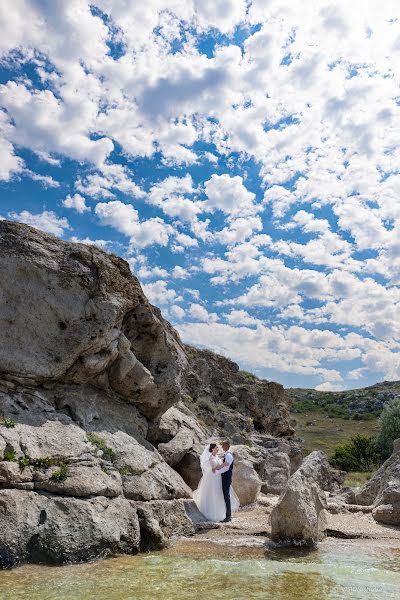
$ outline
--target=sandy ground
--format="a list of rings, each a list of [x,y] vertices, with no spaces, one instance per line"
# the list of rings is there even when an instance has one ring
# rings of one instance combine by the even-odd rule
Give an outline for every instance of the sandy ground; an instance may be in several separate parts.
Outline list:
[[[270,533],[270,518],[271,510],[278,500],[278,496],[262,495],[258,503],[244,508],[234,515],[231,523],[215,525],[216,528],[200,530],[193,538],[199,541],[208,541],[222,544],[229,541],[230,545],[260,546],[269,541]],[[332,537],[339,538],[355,539],[360,538],[378,540],[400,540],[400,527],[389,526],[375,522],[371,514],[360,512],[334,514],[327,513],[327,539]]]

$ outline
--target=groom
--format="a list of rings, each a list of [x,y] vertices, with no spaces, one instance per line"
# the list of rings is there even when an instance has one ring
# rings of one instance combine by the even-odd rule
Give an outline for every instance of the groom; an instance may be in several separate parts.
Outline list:
[[[230,450],[230,442],[226,439],[222,444],[222,448],[225,453],[223,463],[214,470],[221,472],[222,489],[226,507],[226,517],[222,522],[231,522],[231,512],[230,489],[232,481],[233,467],[233,456]]]

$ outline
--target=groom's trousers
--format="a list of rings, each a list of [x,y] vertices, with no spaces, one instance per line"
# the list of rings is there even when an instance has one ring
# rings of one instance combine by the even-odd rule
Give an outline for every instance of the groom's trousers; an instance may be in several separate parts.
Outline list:
[[[230,494],[230,490],[232,479],[232,477],[224,477],[222,474],[222,486],[223,494],[226,506],[226,518],[229,519],[231,518],[231,507]]]

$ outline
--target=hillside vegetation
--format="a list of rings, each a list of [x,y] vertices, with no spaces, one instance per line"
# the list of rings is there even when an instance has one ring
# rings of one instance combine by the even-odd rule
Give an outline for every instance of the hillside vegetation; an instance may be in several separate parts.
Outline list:
[[[318,391],[314,389],[292,388],[286,390],[293,404],[292,409],[293,413],[301,414],[315,412],[332,417],[338,417],[342,419],[362,420],[364,421],[370,419],[375,420],[380,414],[385,404],[389,401],[395,398],[400,398],[400,381],[389,382],[385,381],[368,387],[338,392],[334,392]]]

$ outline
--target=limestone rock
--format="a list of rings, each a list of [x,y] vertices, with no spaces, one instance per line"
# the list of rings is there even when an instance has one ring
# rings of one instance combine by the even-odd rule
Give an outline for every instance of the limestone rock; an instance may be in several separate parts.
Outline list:
[[[175,500],[171,502],[159,501],[141,503],[137,503],[137,507],[141,530],[141,550],[152,550],[164,547],[168,544],[168,540],[175,536],[189,536],[194,534],[195,530],[194,526],[186,511],[185,502],[181,500]]]
[[[322,490],[322,484],[326,479],[326,475],[329,465],[324,454],[320,452],[312,452],[304,461],[302,465],[290,478],[285,489],[282,493],[277,504],[271,512],[271,536],[274,541],[284,541],[293,544],[313,544],[322,538],[326,527],[323,509],[327,507],[325,496]]]
[[[111,553],[135,553],[139,550],[140,538],[139,524],[136,509],[132,503],[121,497],[113,499],[99,498],[84,500],[73,498],[51,498],[28,491],[12,490],[0,490],[0,529],[2,533],[0,541],[0,566],[9,568],[23,561],[59,564],[92,559]]]
[[[265,494],[280,494],[286,485],[291,474],[290,465],[290,459],[287,453],[281,452],[276,448],[272,448],[265,454],[265,458],[260,469],[259,474],[262,481],[262,486],[261,491]]]
[[[238,365],[229,359],[209,351],[186,346],[189,363],[189,368],[185,377],[185,385],[188,395],[196,406],[201,410],[201,406],[210,407],[215,411],[210,414],[210,418],[214,419],[223,416],[221,412],[226,412],[224,422],[231,426],[240,412],[239,421],[236,428],[238,433],[244,430],[250,433],[258,431],[275,435],[291,435],[294,431],[290,424],[290,416],[289,411],[291,402],[280,384],[259,379],[253,375],[239,370]],[[225,406],[225,411],[221,411],[221,405]],[[247,417],[247,425],[242,418]],[[224,433],[232,436],[232,431]]]
[[[150,418],[157,417],[175,402],[180,393],[181,378],[187,363],[184,350],[175,331],[162,317],[160,311],[149,304],[136,278],[132,275],[126,262],[95,247],[63,241],[25,225],[3,220],[0,224],[0,279],[2,287],[0,310],[0,373],[7,373],[11,381],[41,383],[55,380],[81,384],[90,383],[105,390],[112,389],[127,401],[137,406],[141,413]]]
[[[194,442],[193,436],[190,430],[182,428],[173,439],[166,443],[162,443],[158,445],[158,450],[166,462],[171,466],[177,465],[189,451],[193,448]]]
[[[233,447],[234,465],[232,483],[232,485],[238,497],[239,497],[240,505],[243,506],[254,503],[256,501],[261,490],[262,483],[251,461],[241,454],[239,449]]]
[[[400,440],[394,441],[393,453],[377,471],[373,475],[369,481],[359,489],[354,491],[353,498],[347,498],[348,502],[352,500],[357,504],[374,506],[372,513],[375,520],[389,525],[400,525]]]
[[[35,490],[43,490],[57,494],[82,498],[93,496],[97,496],[114,497],[122,495],[123,490],[121,476],[117,471],[112,471],[106,470],[98,465],[74,465],[68,468],[68,475],[62,482],[52,478],[52,476],[57,469],[57,466],[50,470],[49,477],[42,481],[35,482],[34,487]]]
[[[110,434],[104,432],[103,436],[113,451],[113,464],[123,476],[123,488],[125,496],[133,500],[167,500],[191,497],[191,491],[177,472],[172,469],[162,458],[160,454],[148,443],[140,444],[133,438],[121,432]]]
[[[180,475],[185,482],[190,488],[192,490],[196,490],[200,481],[202,474],[200,463],[200,454],[194,450],[190,450],[177,465],[174,466],[174,468]]]

